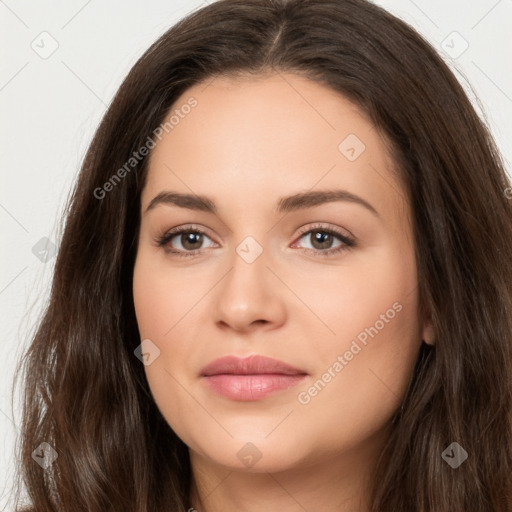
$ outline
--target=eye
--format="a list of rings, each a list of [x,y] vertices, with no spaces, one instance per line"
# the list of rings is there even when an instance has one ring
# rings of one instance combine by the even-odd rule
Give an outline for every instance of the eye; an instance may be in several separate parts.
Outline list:
[[[207,238],[211,240],[205,232],[197,228],[190,226],[186,226],[184,227],[176,228],[166,233],[157,240],[158,245],[167,251],[178,256],[192,256],[198,253],[203,243],[205,238]],[[182,245],[176,249],[175,245]]]
[[[312,246],[312,248],[306,248],[305,250],[321,257],[342,252],[355,246],[355,241],[353,237],[343,233],[333,228],[327,227],[323,225],[318,225],[314,226],[309,226],[301,230],[301,235],[299,240],[304,239],[308,240]],[[341,242],[336,246],[332,247],[335,240],[336,239]]]
[[[322,257],[346,251],[355,246],[355,241],[353,237],[343,233],[333,228],[322,225],[304,227],[301,231],[299,240],[304,239],[309,240],[312,246],[311,248],[305,248],[304,250],[312,253],[316,256]],[[157,240],[157,244],[167,252],[180,257],[188,257],[193,256],[201,252],[205,239],[212,240],[206,233],[206,232],[194,226],[182,226],[184,227],[175,228],[161,236]],[[340,243],[333,247],[333,243],[337,239]]]

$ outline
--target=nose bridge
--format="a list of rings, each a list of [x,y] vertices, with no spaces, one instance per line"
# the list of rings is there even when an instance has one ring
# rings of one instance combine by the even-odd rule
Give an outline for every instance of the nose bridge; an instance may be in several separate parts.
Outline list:
[[[232,269],[228,276],[228,292],[237,297],[235,301],[244,302],[248,305],[257,303],[261,295],[266,295],[265,287],[269,277],[265,275],[270,271],[266,267],[268,263],[268,250],[252,235],[246,235],[235,247],[234,253],[232,257]]]
[[[217,319],[238,329],[242,329],[257,321],[275,322],[282,311],[279,295],[274,288],[274,277],[268,268],[270,251],[252,235],[247,235],[235,246],[231,261],[231,267],[219,289],[216,304]]]

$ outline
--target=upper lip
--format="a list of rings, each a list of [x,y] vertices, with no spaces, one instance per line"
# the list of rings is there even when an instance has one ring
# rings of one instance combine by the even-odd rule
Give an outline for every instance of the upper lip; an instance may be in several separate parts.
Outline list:
[[[215,360],[202,369],[201,376],[208,376],[224,374],[243,375],[266,374],[301,375],[306,375],[305,371],[296,368],[282,361],[259,355],[252,355],[244,358],[240,358],[233,356],[226,356]]]

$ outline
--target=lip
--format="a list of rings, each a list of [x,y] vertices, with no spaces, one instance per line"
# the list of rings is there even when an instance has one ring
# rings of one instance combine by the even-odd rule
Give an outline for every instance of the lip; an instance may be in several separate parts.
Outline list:
[[[288,389],[296,385],[306,377],[307,373],[279,360],[257,355],[253,355],[245,358],[240,358],[233,356],[227,356],[216,360],[206,366],[201,372],[201,377],[211,390],[229,399],[243,401],[253,401],[262,399],[271,394]]]

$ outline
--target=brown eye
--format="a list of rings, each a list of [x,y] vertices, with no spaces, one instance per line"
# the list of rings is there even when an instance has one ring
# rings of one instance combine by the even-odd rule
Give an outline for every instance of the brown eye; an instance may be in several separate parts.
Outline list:
[[[313,247],[316,249],[322,250],[331,248],[333,241],[335,237],[331,234],[324,231],[318,231],[314,230],[316,231],[311,231],[309,235],[312,242]]]
[[[211,240],[209,236],[201,230],[189,228],[179,228],[167,233],[158,239],[158,245],[162,247],[170,253],[182,256],[190,256],[194,255],[199,251],[204,248],[203,245],[206,239]]]
[[[187,250],[194,250],[199,248],[202,244],[204,235],[200,233],[196,232],[185,232],[178,235],[174,235],[179,237],[179,240],[183,248]]]
[[[305,247],[304,249],[309,252],[313,251],[314,255],[325,256],[341,252],[355,246],[355,241],[354,239],[335,230],[334,229],[321,226],[317,226],[307,230],[303,230],[299,239],[300,240],[304,239],[310,243],[311,247]],[[336,244],[336,239],[339,242]]]

